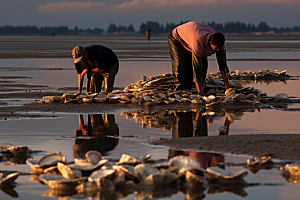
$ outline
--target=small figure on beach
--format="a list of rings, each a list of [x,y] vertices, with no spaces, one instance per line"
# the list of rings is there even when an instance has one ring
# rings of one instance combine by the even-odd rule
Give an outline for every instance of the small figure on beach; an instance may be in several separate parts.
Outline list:
[[[169,46],[174,79],[175,91],[186,89],[191,89],[193,79],[200,95],[205,95],[202,87],[206,76],[208,65],[207,57],[215,53],[220,71],[222,75],[226,89],[230,88],[226,74],[229,72],[226,59],[225,40],[225,36],[221,33],[216,31],[211,27],[199,22],[188,22],[173,29],[168,36],[168,42]]]
[[[152,30],[150,29],[152,28],[148,28],[148,30],[146,32],[147,39],[150,40]]]
[[[115,53],[110,49],[104,46],[100,45],[93,45],[85,47],[79,46],[74,47],[72,51],[72,55],[74,59],[74,63],[76,70],[78,74],[78,94],[80,94],[82,90],[83,80],[84,75],[87,74],[87,81],[86,92],[92,92],[96,93],[101,92],[102,84],[104,80],[104,86],[103,88],[105,92],[109,92],[113,91],[113,88],[116,74],[118,73],[119,67],[119,61]]]

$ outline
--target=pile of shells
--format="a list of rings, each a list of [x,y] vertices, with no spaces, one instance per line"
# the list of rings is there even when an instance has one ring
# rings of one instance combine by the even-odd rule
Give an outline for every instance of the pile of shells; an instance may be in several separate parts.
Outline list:
[[[280,93],[274,96],[268,96],[260,90],[253,87],[243,87],[241,83],[238,81],[233,80],[229,81],[231,88],[225,91],[224,83],[219,75],[211,73],[206,76],[206,85],[205,83],[206,96],[198,95],[195,87],[190,90],[173,91],[173,78],[172,74],[167,74],[159,75],[147,78],[143,76],[141,80],[127,86],[123,91],[119,90],[112,91],[111,93],[99,92],[101,93],[87,93],[84,95],[80,95],[64,93],[61,97],[57,96],[46,96],[40,101],[37,103],[63,103],[67,104],[74,103],[101,103],[105,102],[114,103],[135,103],[141,105],[152,106],[158,104],[191,103],[205,105],[209,107],[216,105],[230,105],[234,104],[245,105],[254,105],[256,106],[262,103],[287,102],[294,103],[298,103],[300,102],[299,98],[289,97],[286,94]],[[284,75],[285,71],[278,74]],[[260,72],[257,74],[265,74]]]
[[[64,157],[58,153],[53,153],[43,156],[35,165],[31,158],[27,162],[34,173],[39,175],[39,180],[45,183],[51,190],[68,191],[76,190],[78,194],[84,194],[93,191],[105,191],[107,192],[114,191],[118,188],[129,189],[132,191],[150,189],[164,187],[174,187],[176,188],[183,187],[188,190],[196,186],[212,183],[228,184],[242,181],[248,171],[244,171],[236,173],[229,172],[223,169],[215,167],[211,167],[206,169],[202,169],[197,161],[190,157],[186,156],[178,156],[174,157],[169,160],[156,161],[150,160],[150,155],[144,156],[140,158],[136,158],[124,153],[118,161],[103,159],[100,153],[96,151],[88,151],[85,156],[85,159],[75,159],[73,162],[67,163]],[[187,194],[192,195],[192,193]]]
[[[265,70],[260,70],[257,72],[252,72],[249,70],[243,72],[239,72],[239,70],[234,71],[230,71],[229,74],[232,80],[233,79],[271,79],[278,79],[283,78],[287,79],[292,76],[290,76],[286,74],[287,70],[279,71],[277,70],[271,71],[267,69],[263,69]],[[216,73],[220,76],[222,75],[220,73]]]
[[[286,164],[284,167],[280,168],[281,170],[281,174],[286,178],[287,182],[292,183],[296,183],[300,184],[300,163],[294,163],[290,164]]]

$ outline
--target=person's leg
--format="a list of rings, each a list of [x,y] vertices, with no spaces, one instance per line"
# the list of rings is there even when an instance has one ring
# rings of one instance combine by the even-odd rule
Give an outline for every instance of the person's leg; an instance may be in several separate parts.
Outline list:
[[[102,75],[98,73],[94,73],[91,77],[90,86],[90,90],[88,91],[92,92],[97,93],[101,92],[102,83],[104,79]]]
[[[115,77],[118,72],[119,68],[119,62],[118,62],[112,66],[111,67],[109,71],[107,73],[103,74],[104,80],[104,91],[107,92],[112,92],[113,90],[114,85]]]
[[[183,52],[184,48],[179,41],[177,41],[172,35],[172,31],[168,36],[168,41],[171,59],[172,69],[174,80],[174,89],[177,90],[182,90],[186,87],[184,85],[186,77],[185,62],[184,54]]]
[[[184,84],[184,89],[191,89],[193,81],[193,72],[192,57],[192,53],[185,49],[183,49],[184,56],[185,60],[185,68],[186,72]]]

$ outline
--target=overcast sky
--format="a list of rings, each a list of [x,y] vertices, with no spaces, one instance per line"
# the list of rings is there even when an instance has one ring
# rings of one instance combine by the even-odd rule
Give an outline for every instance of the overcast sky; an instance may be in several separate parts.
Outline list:
[[[122,0],[105,0],[77,1],[67,0],[63,1],[55,0],[51,1],[47,0],[1,0],[0,13],[0,26],[6,25],[21,26],[34,25],[39,27],[46,26],[67,26],[70,28],[77,26],[80,28],[93,28],[98,27],[107,30],[109,24],[123,25],[127,26],[133,24],[135,30],[139,30],[140,23],[148,21],[156,21],[164,25],[168,22],[178,23],[181,21],[198,21],[223,23],[231,21],[238,21],[257,25],[260,21],[264,21],[272,27],[287,27],[300,26],[300,0]]]

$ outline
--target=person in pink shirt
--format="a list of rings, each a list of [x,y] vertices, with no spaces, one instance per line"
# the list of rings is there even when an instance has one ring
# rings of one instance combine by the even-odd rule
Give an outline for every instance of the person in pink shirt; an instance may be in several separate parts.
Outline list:
[[[221,33],[217,32],[211,27],[202,23],[198,22],[189,22],[179,26],[172,30],[168,36],[168,42],[170,50],[171,61],[175,87],[175,91],[186,89],[191,89],[193,79],[200,95],[205,95],[202,86],[206,76],[208,65],[207,57],[215,53],[216,53],[217,60],[219,67],[219,69],[222,75],[226,89],[230,87],[227,79],[226,74],[228,70],[226,59],[225,40],[225,36]]]

